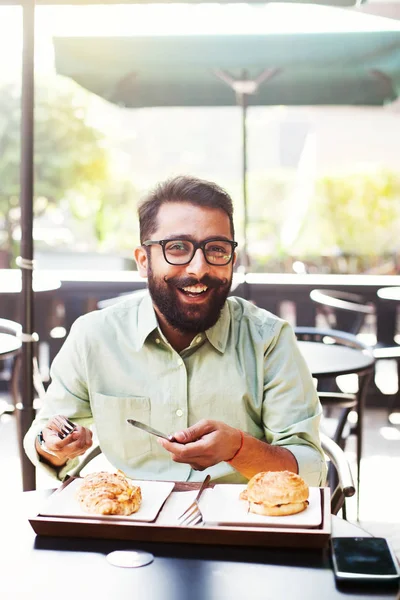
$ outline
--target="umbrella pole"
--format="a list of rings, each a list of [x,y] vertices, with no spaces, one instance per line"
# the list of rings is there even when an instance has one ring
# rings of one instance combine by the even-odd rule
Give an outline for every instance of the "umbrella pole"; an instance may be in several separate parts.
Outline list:
[[[246,280],[246,275],[250,265],[248,251],[248,197],[247,174],[247,119],[248,97],[247,93],[237,93],[237,100],[242,110],[242,185],[243,207],[243,254],[242,273],[244,277],[243,284],[243,298],[250,299],[248,282]]]
[[[33,332],[33,291],[32,287],[33,263],[33,187],[34,183],[33,169],[34,157],[33,153],[34,141],[34,35],[35,0],[25,0],[22,7],[23,13],[23,54],[21,104],[21,153],[20,176],[21,230],[21,257],[18,262],[22,272],[22,349],[22,401],[16,411],[17,419],[18,436],[22,473],[22,482],[24,491],[34,490],[36,486],[35,475],[35,467],[26,456],[23,446],[23,438],[34,418],[33,400],[34,396],[33,375],[33,342],[37,339]]]
[[[244,212],[243,217],[243,262],[241,266],[241,271],[243,274],[243,297],[250,300],[250,290],[249,285],[246,280],[246,275],[250,267],[250,259],[248,251],[248,198],[247,175],[247,112],[249,96],[256,94],[260,85],[273,77],[279,72],[279,68],[269,68],[264,70],[254,79],[250,79],[246,70],[244,70],[240,79],[237,79],[227,72],[220,69],[215,69],[214,74],[222,81],[232,88],[236,95],[237,104],[242,107],[242,173],[243,205]]]

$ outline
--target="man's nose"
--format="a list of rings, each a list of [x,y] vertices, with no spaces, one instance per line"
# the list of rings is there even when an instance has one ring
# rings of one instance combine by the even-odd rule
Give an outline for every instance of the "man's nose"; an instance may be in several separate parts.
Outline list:
[[[209,271],[209,265],[206,260],[203,252],[201,248],[198,248],[195,253],[191,261],[187,266],[187,272],[195,275],[199,278],[207,272]]]

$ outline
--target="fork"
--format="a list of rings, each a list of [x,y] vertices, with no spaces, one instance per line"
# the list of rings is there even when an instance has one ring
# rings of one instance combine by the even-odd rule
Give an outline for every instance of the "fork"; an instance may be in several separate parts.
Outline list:
[[[200,523],[202,519],[202,516],[200,511],[198,502],[202,493],[207,487],[211,478],[210,475],[207,475],[202,484],[195,498],[191,504],[178,518],[179,525],[183,526],[196,525]]]
[[[67,418],[63,416],[56,416],[52,418],[57,428],[56,431],[60,439],[64,439],[76,429],[76,425],[71,421]]]

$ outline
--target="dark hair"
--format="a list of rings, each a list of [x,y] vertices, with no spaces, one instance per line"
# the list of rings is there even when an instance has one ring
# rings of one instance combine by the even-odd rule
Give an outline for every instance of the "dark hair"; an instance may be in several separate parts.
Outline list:
[[[219,209],[224,211],[228,215],[233,239],[234,238],[233,207],[232,200],[228,193],[215,183],[188,176],[178,176],[159,184],[147,195],[139,205],[138,211],[139,215],[140,239],[141,243],[151,238],[151,236],[157,228],[157,218],[159,209],[162,204],[172,202],[187,202],[199,206]]]

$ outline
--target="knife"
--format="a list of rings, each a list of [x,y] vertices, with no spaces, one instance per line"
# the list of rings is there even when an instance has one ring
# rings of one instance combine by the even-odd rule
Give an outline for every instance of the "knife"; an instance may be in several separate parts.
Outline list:
[[[157,436],[172,442],[176,442],[175,438],[171,435],[167,435],[141,422],[136,420],[131,419],[127,419],[127,422],[131,424],[133,426],[143,430],[150,434]]]

